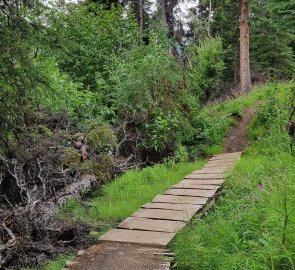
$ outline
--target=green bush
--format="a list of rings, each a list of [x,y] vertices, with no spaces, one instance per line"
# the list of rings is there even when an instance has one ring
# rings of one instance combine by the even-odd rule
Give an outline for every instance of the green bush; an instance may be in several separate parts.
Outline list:
[[[107,154],[113,152],[117,145],[117,139],[112,129],[105,125],[103,126],[94,126],[90,129],[88,131],[86,135],[86,137],[89,143],[94,150],[98,153],[103,153]]]
[[[222,75],[224,68],[223,54],[222,43],[221,38],[207,38],[200,42],[200,45],[194,44],[194,43],[187,48],[187,52],[189,57],[189,62],[187,78],[187,83],[190,90],[198,97],[202,99],[207,99],[209,95],[217,91],[219,86]]]

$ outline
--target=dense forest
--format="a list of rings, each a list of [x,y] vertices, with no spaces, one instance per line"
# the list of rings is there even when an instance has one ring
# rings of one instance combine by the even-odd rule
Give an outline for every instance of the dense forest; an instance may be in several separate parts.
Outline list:
[[[58,254],[77,250],[89,246],[93,239],[90,233],[92,227],[87,222],[58,218],[59,209],[70,203],[78,203],[86,208],[94,208],[85,198],[100,186],[120,176],[127,171],[163,164],[168,166],[204,158],[215,152],[228,129],[208,116],[215,116],[205,113],[207,105],[239,97],[250,92],[255,85],[278,82],[290,82],[295,72],[295,2],[291,0],[246,1],[214,0],[191,1],[187,0],[94,0],[76,1],[0,0],[0,222],[0,269],[38,266]],[[238,119],[241,113],[237,107],[227,114]],[[282,104],[287,107],[286,112],[295,104]],[[272,117],[272,110],[264,114]]]

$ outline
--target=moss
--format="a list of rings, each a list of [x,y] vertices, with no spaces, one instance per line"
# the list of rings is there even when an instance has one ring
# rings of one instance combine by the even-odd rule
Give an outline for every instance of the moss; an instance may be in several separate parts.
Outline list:
[[[86,135],[86,137],[89,143],[93,148],[96,151],[100,153],[107,153],[114,150],[113,149],[117,146],[117,139],[112,129],[106,126],[95,126],[90,129]]]
[[[83,163],[81,163],[81,167],[80,167],[82,175],[83,174],[88,174],[95,175],[97,178],[98,182],[103,183],[105,183],[111,179],[113,174],[114,162],[113,158],[110,156],[105,155],[101,155],[97,157],[95,161],[87,161]]]
[[[112,156],[105,155],[101,155],[97,156],[94,160],[88,160],[84,162],[81,162],[81,157],[80,152],[72,148],[66,148],[64,153],[64,157],[63,160],[65,165],[69,167],[74,171],[78,171],[85,175],[93,175],[97,177],[97,181],[100,183],[104,183],[111,179],[113,175],[114,161],[112,157]]]
[[[74,170],[80,170],[81,164],[81,160],[80,162],[81,155],[78,150],[76,150],[72,148],[66,148],[64,152],[64,156],[63,158],[64,164]]]

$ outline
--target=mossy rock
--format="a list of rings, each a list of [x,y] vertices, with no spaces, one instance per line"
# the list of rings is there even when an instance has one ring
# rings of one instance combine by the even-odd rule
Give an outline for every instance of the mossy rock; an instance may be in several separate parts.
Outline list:
[[[112,129],[107,126],[96,126],[91,129],[87,132],[86,137],[89,143],[94,150],[100,153],[109,153],[109,152],[114,150],[117,146],[117,139]]]

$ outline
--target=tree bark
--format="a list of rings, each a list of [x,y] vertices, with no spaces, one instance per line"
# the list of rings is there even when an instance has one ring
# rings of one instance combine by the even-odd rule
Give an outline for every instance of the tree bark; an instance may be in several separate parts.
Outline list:
[[[140,29],[140,44],[142,44],[143,39],[144,23],[144,18],[143,5],[144,0],[139,0],[139,13]]]
[[[166,11],[166,7],[165,0],[160,0],[160,14],[163,25],[165,26],[169,25],[167,24]]]
[[[243,93],[249,93],[252,88],[251,80],[250,67],[249,45],[249,21],[248,23],[249,15],[249,0],[240,0],[241,2],[240,23],[240,91]]]
[[[212,9],[212,4],[211,0],[209,0],[209,7],[208,22],[208,27],[207,29],[209,38],[211,35],[211,23]]]

